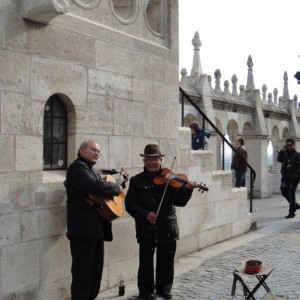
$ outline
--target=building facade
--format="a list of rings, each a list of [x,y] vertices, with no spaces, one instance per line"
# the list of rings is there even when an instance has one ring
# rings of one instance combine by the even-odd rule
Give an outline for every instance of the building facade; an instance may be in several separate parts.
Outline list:
[[[193,66],[189,76],[186,69],[181,70],[180,86],[187,92],[223,134],[233,143],[238,136],[243,136],[249,153],[249,163],[256,172],[256,179],[254,185],[254,197],[259,198],[264,198],[279,192],[280,180],[280,165],[277,161],[277,153],[283,146],[288,136],[299,141],[300,107],[297,94],[290,98],[288,86],[288,74],[284,71],[283,78],[283,94],[279,95],[277,87],[271,93],[267,93],[267,85],[263,84],[261,90],[255,88],[254,79],[253,61],[250,55],[247,61],[247,84],[237,86],[238,79],[236,74],[232,75],[231,86],[227,79],[221,87],[221,72],[218,68],[214,73],[214,84],[211,76],[204,73],[201,66],[200,51],[201,42],[197,31],[192,41],[194,47]],[[221,139],[215,134],[210,140],[214,154],[214,166],[217,170],[222,168],[221,163],[222,144]],[[184,123],[186,127],[192,121],[196,120],[202,123],[202,116],[190,105],[185,105],[184,112]]]
[[[22,0],[3,0],[0,5],[0,225],[0,299],[70,299],[70,254],[68,241],[66,237],[66,197],[63,183],[67,166],[75,159],[78,147],[84,139],[92,138],[100,144],[101,156],[96,168],[127,168],[131,176],[137,173],[144,167],[140,155],[147,143],[158,143],[165,154],[164,165],[170,167],[176,156],[175,170],[188,174],[189,179],[201,182],[203,178],[211,191],[204,194],[194,192],[193,197],[187,207],[178,210],[181,239],[178,245],[178,257],[245,232],[249,229],[251,222],[248,206],[246,189],[231,189],[231,171],[217,171],[214,165],[214,150],[191,152],[189,129],[180,127],[178,113],[178,2],[174,0]],[[138,262],[138,251],[133,220],[126,214],[113,223],[114,242],[106,244],[104,273],[101,288],[103,290],[116,285],[119,274],[123,271],[126,281],[136,278]]]

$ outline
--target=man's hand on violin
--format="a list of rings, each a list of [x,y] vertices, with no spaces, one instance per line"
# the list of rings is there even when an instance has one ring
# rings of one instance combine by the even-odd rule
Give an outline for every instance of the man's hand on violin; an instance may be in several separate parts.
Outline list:
[[[190,181],[184,186],[188,189],[193,189],[198,187],[198,184],[195,182]]]
[[[156,222],[157,216],[154,212],[150,212],[147,217],[148,222],[152,223],[150,224],[155,224]]]

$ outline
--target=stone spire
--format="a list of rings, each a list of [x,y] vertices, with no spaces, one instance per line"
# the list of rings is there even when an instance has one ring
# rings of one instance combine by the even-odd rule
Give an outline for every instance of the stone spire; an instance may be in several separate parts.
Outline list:
[[[278,103],[278,92],[277,88],[274,88],[273,92],[274,100],[274,104],[277,105]]]
[[[247,81],[246,90],[250,91],[254,91],[255,89],[253,74],[252,69],[253,71],[253,63],[251,55],[249,55],[247,62],[248,70],[248,74]]]
[[[237,82],[238,80],[236,75],[234,74],[231,79],[232,85],[232,96],[238,96],[237,89]]]
[[[267,92],[267,88],[266,84],[263,84],[262,89],[262,100],[263,102],[267,102],[266,98]]]
[[[283,99],[288,99],[286,100],[290,99],[289,95],[288,84],[288,78],[286,70],[284,73],[284,78],[283,76],[284,81],[283,94]]]
[[[182,68],[181,73],[180,71],[181,77],[180,84],[185,85],[187,84],[187,70],[184,68]]]
[[[192,43],[194,47],[193,66],[192,64],[191,76],[195,75],[199,75],[203,74],[200,58],[200,47],[202,44],[200,40],[199,33],[196,31],[192,40]]]
[[[217,94],[221,94],[222,92],[220,85],[221,79],[220,81],[221,77],[221,73],[219,69],[216,69],[214,73],[215,79],[215,87],[214,92]]]

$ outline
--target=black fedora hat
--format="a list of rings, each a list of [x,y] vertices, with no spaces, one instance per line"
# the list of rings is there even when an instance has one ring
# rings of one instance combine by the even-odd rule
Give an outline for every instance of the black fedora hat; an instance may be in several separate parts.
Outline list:
[[[145,156],[152,157],[162,157],[166,155],[161,154],[161,152],[159,146],[160,145],[153,144],[149,144],[147,145],[146,145],[144,150],[144,154],[140,154],[140,156],[145,157]]]

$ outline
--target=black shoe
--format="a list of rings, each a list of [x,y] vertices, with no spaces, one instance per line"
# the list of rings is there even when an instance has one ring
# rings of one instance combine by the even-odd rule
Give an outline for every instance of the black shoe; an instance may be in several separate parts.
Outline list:
[[[294,218],[295,216],[295,214],[293,212],[292,214],[290,213],[284,218]]]
[[[172,294],[169,292],[157,292],[158,295],[164,299],[172,299]]]
[[[300,209],[300,206],[297,202],[296,205],[296,210]]]
[[[157,298],[152,294],[149,295],[139,294],[139,299],[148,300],[153,300]]]

